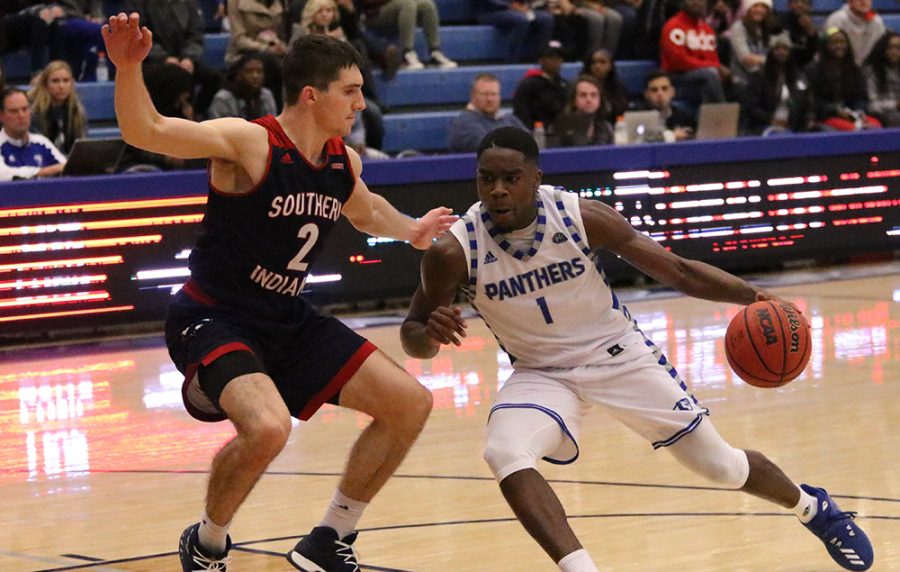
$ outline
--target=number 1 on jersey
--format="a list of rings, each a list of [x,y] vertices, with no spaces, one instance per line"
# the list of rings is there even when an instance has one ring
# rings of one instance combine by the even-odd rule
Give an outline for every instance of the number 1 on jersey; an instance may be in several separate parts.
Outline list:
[[[544,319],[547,324],[553,324],[553,318],[549,310],[545,297],[537,297],[536,302],[540,309]]]

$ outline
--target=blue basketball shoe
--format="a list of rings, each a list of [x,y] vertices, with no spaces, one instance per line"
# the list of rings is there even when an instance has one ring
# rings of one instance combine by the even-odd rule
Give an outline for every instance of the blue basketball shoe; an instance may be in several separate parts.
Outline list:
[[[183,572],[194,572],[211,571],[226,572],[230,559],[227,555],[232,545],[230,536],[226,538],[227,545],[224,553],[217,555],[210,555],[203,551],[200,544],[198,534],[200,522],[190,526],[183,531],[179,544],[179,556]]]
[[[313,528],[309,535],[300,540],[291,552],[286,555],[287,560],[296,568],[304,572],[356,572],[360,570],[357,560],[357,554],[352,545],[356,539],[358,533],[354,532],[341,539],[333,528],[320,526]]]
[[[854,523],[856,512],[843,512],[825,490],[802,484],[800,488],[817,499],[818,510],[813,520],[804,526],[808,529],[824,543],[829,554],[837,564],[848,570],[859,571],[867,570],[872,566],[874,558],[872,545],[864,531]]]

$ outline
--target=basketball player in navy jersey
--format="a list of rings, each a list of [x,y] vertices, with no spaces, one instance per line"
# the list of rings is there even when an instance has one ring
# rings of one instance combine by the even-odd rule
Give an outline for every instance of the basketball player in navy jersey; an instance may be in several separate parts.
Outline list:
[[[347,43],[325,36],[308,36],[296,42],[283,61],[286,109],[278,116],[251,121],[229,118],[198,123],[161,116],[152,104],[141,76],[141,64],[151,48],[152,34],[140,25],[138,14],[118,14],[103,29],[108,55],[117,67],[115,105],[123,138],[135,147],[180,158],[210,157],[208,206],[201,235],[190,257],[191,276],[171,305],[165,330],[171,357],[185,375],[184,402],[191,415],[203,421],[231,420],[238,435],[217,453],[212,463],[203,519],[185,530],[178,545],[183,570],[225,570],[231,541],[226,532],[237,509],[289,438],[292,416],[306,420],[327,402],[361,411],[374,418],[351,450],[345,471],[324,518],[286,557],[295,568],[309,572],[359,570],[353,546],[356,524],[366,506],[397,468],[423,427],[433,405],[430,392],[367,341],[335,319],[319,315],[302,296],[304,281],[337,219],[343,214],[359,231],[409,242],[424,250],[456,220],[448,208],[435,208],[417,221],[399,213],[385,199],[370,192],[359,176],[362,164],[357,154],[344,146],[341,137],[349,134],[356,114],[364,108],[360,57]]]
[[[467,325],[460,308],[451,305],[461,289],[510,356],[514,371],[498,393],[489,418],[484,457],[499,483],[501,491],[523,526],[564,572],[595,572],[597,567],[570,528],[560,501],[536,468],[539,458],[562,465],[576,460],[581,419],[590,405],[599,405],[658,448],[666,448],[681,464],[721,485],[756,495],[795,512],[806,527],[823,540],[833,560],[848,570],[867,570],[873,562],[873,548],[851,513],[841,512],[824,489],[796,485],[762,453],[733,448],[719,435],[702,407],[658,348],[645,337],[607,283],[594,255],[599,248],[611,251],[661,283],[700,298],[743,305],[774,296],[711,265],[678,257],[636,230],[617,211],[598,201],[581,199],[575,194],[541,185],[537,146],[529,133],[515,128],[500,128],[486,135],[478,148],[477,187],[479,200],[422,258],[421,280],[400,333],[407,354],[423,359],[435,356],[443,343],[459,345]]]

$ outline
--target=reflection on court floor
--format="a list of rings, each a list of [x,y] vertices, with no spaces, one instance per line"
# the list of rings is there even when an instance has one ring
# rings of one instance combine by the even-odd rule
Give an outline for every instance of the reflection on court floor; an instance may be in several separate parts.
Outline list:
[[[188,417],[181,404],[181,375],[172,367],[160,339],[8,352],[0,365],[0,495],[6,508],[0,515],[0,570],[177,570],[174,550],[178,532],[199,515],[208,463],[215,451],[235,433],[229,423],[203,424]],[[876,570],[900,570],[900,472],[896,459],[900,436],[900,275],[899,271],[874,278],[776,287],[776,293],[797,303],[811,324],[813,349],[808,367],[796,381],[778,390],[759,390],[742,383],[729,369],[722,350],[725,328],[739,307],[674,297],[632,300],[628,306],[642,329],[664,352],[712,413],[720,432],[736,444],[768,451],[791,474],[829,487],[847,510],[857,510],[876,547]],[[360,547],[365,570],[554,570],[553,566],[514,521],[479,455],[484,425],[494,396],[513,369],[481,321],[470,320],[472,331],[461,347],[446,347],[434,360],[418,361],[401,354],[397,325],[366,329],[364,333],[432,391],[436,408],[421,441],[363,520]],[[820,546],[777,509],[760,501],[706,487],[663,454],[654,455],[641,441],[611,420],[596,414],[587,420],[581,461],[570,467],[545,467],[585,544],[609,570],[831,570],[830,561]],[[280,555],[316,523],[333,488],[350,444],[368,418],[327,405],[309,423],[297,423],[290,442],[238,516],[233,531],[238,548],[232,570],[288,570]],[[752,549],[753,543],[767,544],[765,552]]]

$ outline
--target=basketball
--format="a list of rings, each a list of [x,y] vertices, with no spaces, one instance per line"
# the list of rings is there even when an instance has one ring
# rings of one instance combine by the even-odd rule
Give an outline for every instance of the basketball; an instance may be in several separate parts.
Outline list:
[[[743,380],[754,387],[771,388],[783,386],[797,377],[808,363],[811,352],[810,329],[804,317],[792,306],[771,301],[759,301],[745,307],[730,322],[725,335],[725,353],[730,367]]]

